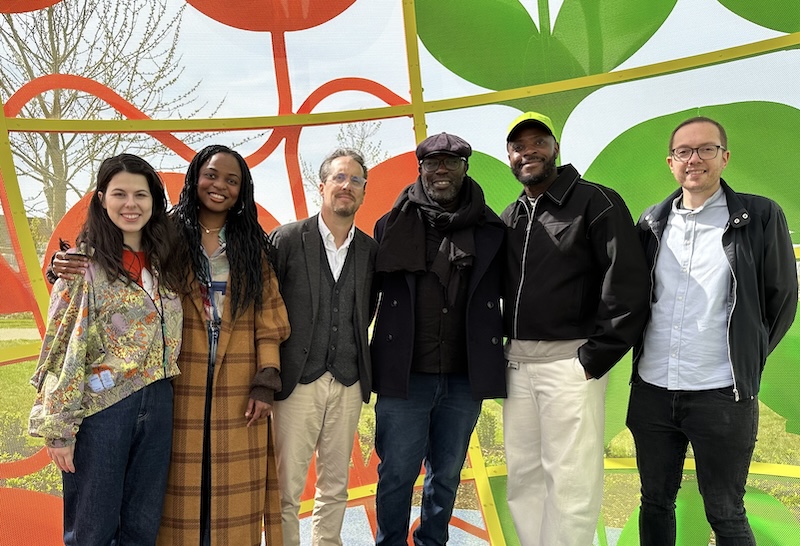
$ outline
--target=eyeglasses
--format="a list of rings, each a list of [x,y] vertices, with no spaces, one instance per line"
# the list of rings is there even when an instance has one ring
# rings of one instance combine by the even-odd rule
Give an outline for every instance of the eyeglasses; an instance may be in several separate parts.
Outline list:
[[[717,145],[707,145],[698,148],[684,147],[675,148],[670,152],[672,157],[676,160],[683,163],[688,162],[694,153],[697,152],[697,154],[700,159],[707,160],[713,159],[717,157],[719,150],[726,150],[725,146]]]
[[[431,158],[426,158],[419,162],[423,170],[427,172],[434,172],[438,169],[440,164],[444,164],[445,168],[451,171],[456,170],[461,164],[466,163],[466,159],[459,157],[447,156],[441,159]]]
[[[349,182],[350,185],[357,188],[363,188],[366,184],[367,180],[365,178],[357,176],[349,176],[344,173],[338,173],[330,178],[330,181],[338,185],[342,186],[346,183]]]

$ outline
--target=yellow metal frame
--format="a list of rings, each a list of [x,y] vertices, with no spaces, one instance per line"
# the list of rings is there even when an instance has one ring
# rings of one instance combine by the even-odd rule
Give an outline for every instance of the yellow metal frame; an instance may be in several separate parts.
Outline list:
[[[180,120],[96,120],[5,118],[0,101],[0,168],[11,208],[6,213],[18,235],[22,253],[22,266],[27,272],[42,316],[46,316],[48,293],[44,280],[38,272],[40,268],[31,232],[26,217],[10,146],[9,132],[83,132],[126,133],[226,131],[248,130],[292,126],[311,126],[402,117],[412,117],[416,141],[420,143],[427,135],[426,114],[486,105],[584,88],[610,85],[713,65],[798,47],[800,43],[800,32],[704,54],[696,55],[640,67],[513,89],[425,102],[421,74],[414,0],[403,0],[402,4],[411,102],[407,105],[319,113],[253,117]],[[506,467],[485,467],[477,436],[473,434],[469,449],[471,468],[464,470],[461,477],[474,480],[492,544],[505,546],[505,542],[489,481],[489,477],[505,475]],[[800,467],[752,463],[751,473],[800,478]],[[37,357],[39,343],[29,343],[6,351],[5,362]],[[635,459],[605,459],[606,470],[636,470]],[[351,489],[349,498],[354,499],[375,495],[375,485]],[[311,510],[312,500],[303,503],[301,511]],[[687,460],[687,469],[693,469],[694,460]],[[795,254],[800,259],[800,248],[795,248]]]

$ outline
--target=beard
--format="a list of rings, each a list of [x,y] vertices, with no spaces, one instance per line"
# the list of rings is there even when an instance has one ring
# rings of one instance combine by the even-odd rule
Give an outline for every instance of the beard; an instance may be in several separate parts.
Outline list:
[[[354,215],[357,210],[358,206],[355,201],[346,201],[342,202],[335,200],[331,208],[332,212],[338,216],[343,217],[350,217]]]
[[[530,187],[538,185],[548,180],[553,175],[556,170],[556,157],[555,155],[549,159],[546,159],[543,163],[541,172],[538,174],[526,175],[522,173],[522,166],[518,165],[511,168],[513,175],[525,186]]]
[[[433,184],[423,179],[422,183],[425,193],[431,200],[440,205],[449,205],[455,202],[459,199],[461,189],[463,185],[463,179],[458,182],[452,179],[452,183],[449,187],[442,189],[438,189],[433,186]]]

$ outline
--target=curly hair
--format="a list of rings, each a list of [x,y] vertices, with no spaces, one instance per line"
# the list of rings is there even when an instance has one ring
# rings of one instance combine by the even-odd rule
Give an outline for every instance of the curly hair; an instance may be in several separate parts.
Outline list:
[[[111,181],[117,174],[124,172],[141,175],[146,179],[152,199],[152,209],[150,218],[142,229],[141,246],[162,284],[174,290],[182,284],[182,268],[179,262],[174,258],[177,245],[177,233],[167,213],[167,199],[162,180],[151,165],[139,156],[124,153],[105,159],[101,164],[97,174],[96,189],[90,200],[86,219],[77,239],[78,246],[93,250],[91,258],[104,270],[110,279],[123,277],[127,284],[134,280],[123,265],[122,252],[125,246],[123,232],[110,218],[102,202]]]
[[[183,236],[181,252],[191,266],[191,272],[201,285],[209,287],[210,281],[207,260],[203,253],[198,216],[201,204],[197,194],[200,170],[214,155],[222,153],[231,155],[239,164],[242,174],[239,196],[235,205],[228,213],[225,224],[226,253],[230,266],[230,278],[229,293],[231,298],[232,316],[243,313],[252,303],[258,310],[262,304],[262,289],[264,281],[273,273],[270,264],[272,256],[271,247],[267,235],[258,222],[252,176],[248,166],[240,154],[225,145],[210,145],[198,152],[188,167],[183,188],[178,202],[173,209],[172,217]]]

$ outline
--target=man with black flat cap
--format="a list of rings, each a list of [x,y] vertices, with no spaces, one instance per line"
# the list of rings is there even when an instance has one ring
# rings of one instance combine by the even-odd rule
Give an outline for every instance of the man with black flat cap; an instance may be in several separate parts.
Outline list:
[[[420,177],[402,191],[391,211],[377,222],[374,235],[379,244],[376,262],[376,279],[380,292],[380,302],[372,340],[373,388],[378,395],[376,407],[376,451],[379,457],[377,496],[377,545],[407,545],[413,487],[424,460],[426,474],[423,488],[420,524],[413,534],[416,545],[442,545],[448,541],[448,527],[471,434],[478,419],[483,399],[505,397],[505,365],[502,346],[501,298],[504,227],[497,215],[486,205],[482,189],[467,173],[471,146],[458,136],[442,133],[426,139],[416,148]]]
[[[503,410],[509,508],[522,546],[584,546],[592,544],[602,499],[603,483],[604,401],[609,369],[635,344],[648,314],[649,274],[630,214],[622,198],[612,189],[584,180],[572,165],[556,166],[559,149],[551,119],[537,112],[523,113],[508,127],[507,148],[511,170],[525,190],[501,215],[508,227],[505,308],[508,395]]]

